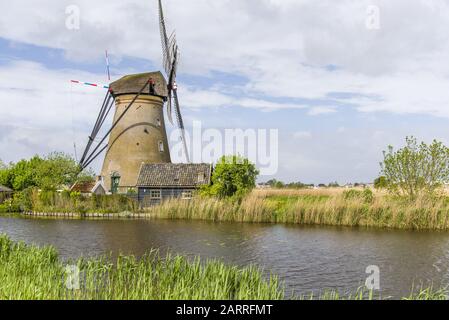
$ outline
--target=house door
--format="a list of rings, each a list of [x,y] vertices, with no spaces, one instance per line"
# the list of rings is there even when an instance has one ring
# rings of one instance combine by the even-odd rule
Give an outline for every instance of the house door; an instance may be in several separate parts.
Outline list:
[[[118,193],[118,189],[120,182],[120,177],[118,176],[115,176],[111,177],[111,190],[112,194],[116,194]]]

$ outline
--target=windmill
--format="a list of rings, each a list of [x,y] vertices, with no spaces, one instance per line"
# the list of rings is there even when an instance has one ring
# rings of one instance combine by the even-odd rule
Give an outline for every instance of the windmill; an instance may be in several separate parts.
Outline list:
[[[170,37],[168,37],[164,16],[162,4],[162,0],[158,0],[160,30],[163,58],[163,65],[167,78],[167,89],[168,93],[167,104],[167,115],[171,124],[174,124],[172,113],[174,112],[178,128],[180,131],[184,154],[187,162],[190,162],[185,135],[185,129],[180,109],[176,80],[177,69],[179,60],[179,49],[177,44],[175,31],[172,33]]]
[[[111,177],[104,180],[106,189],[114,193],[125,191],[135,187],[141,166],[145,163],[171,163],[163,111],[164,105],[167,101],[167,114],[169,122],[173,124],[173,113],[175,114],[177,125],[180,130],[184,153],[187,161],[190,162],[185,138],[185,131],[178,97],[176,81],[176,74],[179,58],[179,52],[174,32],[170,37],[167,36],[161,0],[159,0],[159,13],[163,53],[163,63],[167,81],[161,72],[150,72],[125,76],[107,86],[101,86],[108,89],[94,126],[85,149],[80,160],[80,170],[85,169],[106,150],[101,173],[102,178]],[[114,110],[115,105],[113,124],[100,140],[97,137],[109,114]],[[95,86],[99,85],[88,83],[81,83],[86,85]]]
[[[151,72],[147,73],[135,74],[125,76],[111,83],[105,97],[101,108],[80,161],[80,168],[85,169],[106,150],[100,176],[104,178],[111,177],[104,181],[105,187],[113,193],[124,192],[135,186],[142,163],[170,163],[171,161],[163,114],[163,107],[167,97],[167,83],[161,72]],[[112,125],[101,139],[96,138],[112,110],[114,110],[114,117]]]

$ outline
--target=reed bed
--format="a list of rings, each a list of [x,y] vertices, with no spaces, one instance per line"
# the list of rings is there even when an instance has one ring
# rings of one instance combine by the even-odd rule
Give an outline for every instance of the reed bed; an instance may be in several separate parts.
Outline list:
[[[422,287],[418,290],[414,290],[413,288],[411,293],[408,297],[404,297],[403,300],[448,300],[449,298],[449,292],[447,288],[436,289],[432,286],[426,288]]]
[[[130,256],[120,256],[114,261],[106,257],[94,259],[81,259],[65,263],[59,258],[55,249],[51,247],[37,247],[11,241],[7,236],[0,235],[0,299],[60,300],[64,299],[127,300],[185,300],[205,299],[210,300],[221,299],[254,300],[277,300],[285,297],[276,276],[272,276],[267,279],[259,268],[252,266],[241,268],[226,265],[216,260],[211,260],[201,263],[198,258],[192,261],[180,256],[167,255],[161,258],[157,251],[152,251],[140,259]],[[76,266],[79,272],[66,268],[67,264]],[[74,281],[76,273],[79,281]]]
[[[335,188],[329,187],[331,188],[309,189],[287,189],[289,188],[277,189],[273,188],[267,189],[257,189],[253,190],[253,193],[258,194],[264,196],[305,196],[309,195],[320,196],[327,196],[340,195],[347,189],[341,188],[333,187]],[[355,190],[363,190],[359,188]]]
[[[390,196],[384,193],[373,192],[368,189],[360,189],[346,190],[342,188],[293,190],[283,189],[255,190],[242,199],[221,199],[206,197],[196,197],[192,200],[175,199],[167,201],[160,205],[142,210],[135,201],[125,196],[106,196],[76,197],[51,194],[33,195],[33,206],[30,211],[54,213],[93,213],[97,214],[122,213],[140,213],[152,218],[173,219],[186,219],[222,222],[282,223],[287,224],[341,226],[352,227],[369,227],[418,230],[449,230],[449,198],[446,194],[435,197],[422,197],[412,201],[403,198]]]
[[[321,300],[330,301],[328,300],[337,301],[349,300],[353,301],[376,300],[403,300],[424,301],[449,300],[449,291],[445,288],[439,289],[435,289],[432,287],[422,287],[418,290],[412,289],[410,295],[405,297],[391,297],[383,298],[371,290],[369,290],[364,287],[360,287],[353,293],[341,294],[337,291],[333,290],[325,290],[319,294],[315,294],[303,295],[297,298],[299,300]]]
[[[31,190],[28,196],[29,202],[29,208],[25,208],[34,212],[61,213],[78,213],[82,214],[87,213],[101,213],[105,214],[109,213],[130,212],[135,212],[139,210],[139,206],[136,200],[136,195],[99,195],[93,194],[90,196],[84,196],[78,193],[63,192],[61,193],[50,191],[45,191],[39,192],[36,190]]]
[[[447,197],[421,198],[412,201],[400,198],[391,197],[387,195],[361,191],[349,192],[350,196],[343,191],[324,191],[316,192],[312,190],[299,191],[291,190],[270,190],[266,191],[256,190],[239,202],[224,199],[206,198],[196,198],[190,201],[180,200],[174,200],[168,201],[159,206],[145,210],[152,218],[177,219],[188,219],[230,222],[280,223],[291,224],[341,226],[354,227],[370,227],[419,230],[449,230],[449,201]]]

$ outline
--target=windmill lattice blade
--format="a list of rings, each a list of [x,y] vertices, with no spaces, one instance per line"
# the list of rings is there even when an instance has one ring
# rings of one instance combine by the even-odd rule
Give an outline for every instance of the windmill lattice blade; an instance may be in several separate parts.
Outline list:
[[[172,40],[172,41],[170,44],[170,55],[172,58],[170,72],[171,70],[173,82],[175,81],[179,57],[179,51],[178,46],[176,42],[176,38],[175,36]]]
[[[172,93],[171,90],[168,94],[167,105],[167,114],[169,122],[173,125],[174,124],[172,114]]]
[[[93,150],[87,158],[83,161],[81,165],[82,169],[84,169],[95,159],[99,156],[102,151],[106,149],[104,146],[101,150],[101,152],[97,152],[100,147],[113,130],[126,114],[146,88],[148,87],[151,80],[151,78],[149,78],[145,83],[144,85],[120,115],[113,123],[112,126],[98,143],[94,150]]]
[[[180,110],[179,100],[178,98],[177,89],[175,89],[173,90],[174,102],[174,108],[178,126],[180,129],[184,130],[184,125],[182,117]]]
[[[173,52],[173,59],[172,66],[169,73],[168,74],[168,85],[169,91],[171,91],[176,81],[176,75],[178,63],[178,54],[177,47],[175,47],[172,52]]]
[[[174,100],[175,108],[175,113],[179,129],[180,129],[181,133],[181,137],[183,144],[184,153],[186,158],[187,163],[190,163],[190,160],[188,152],[187,145],[185,137],[185,130],[183,121],[180,109],[179,101],[176,87],[173,91]]]
[[[94,140],[98,133],[107,114],[105,115],[106,110],[107,111],[108,107],[114,100],[110,92],[111,91],[108,91],[105,96],[104,100],[97,117],[96,122],[89,137],[88,143],[87,144],[83,152],[83,154],[80,160],[81,165],[84,161],[94,141]]]
[[[164,68],[167,74],[170,72],[172,60],[172,56],[170,54],[170,40],[167,35],[166,27],[165,22],[162,5],[162,1],[160,0],[158,1],[159,5],[159,16],[160,32],[162,47],[163,58],[163,62]]]

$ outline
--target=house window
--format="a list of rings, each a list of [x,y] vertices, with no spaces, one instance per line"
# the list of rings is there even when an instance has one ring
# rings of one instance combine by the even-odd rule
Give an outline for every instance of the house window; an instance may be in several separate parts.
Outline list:
[[[159,190],[151,190],[150,193],[150,198],[153,199],[161,199],[161,191]]]
[[[161,120],[159,118],[157,119],[156,120],[157,126],[159,126],[160,128],[161,124]]]
[[[164,143],[161,141],[160,140],[158,144],[159,146],[159,150],[161,153],[164,152]]]
[[[183,191],[181,196],[183,200],[184,199],[192,199],[193,195],[193,192],[189,190],[185,190],[187,191]]]

